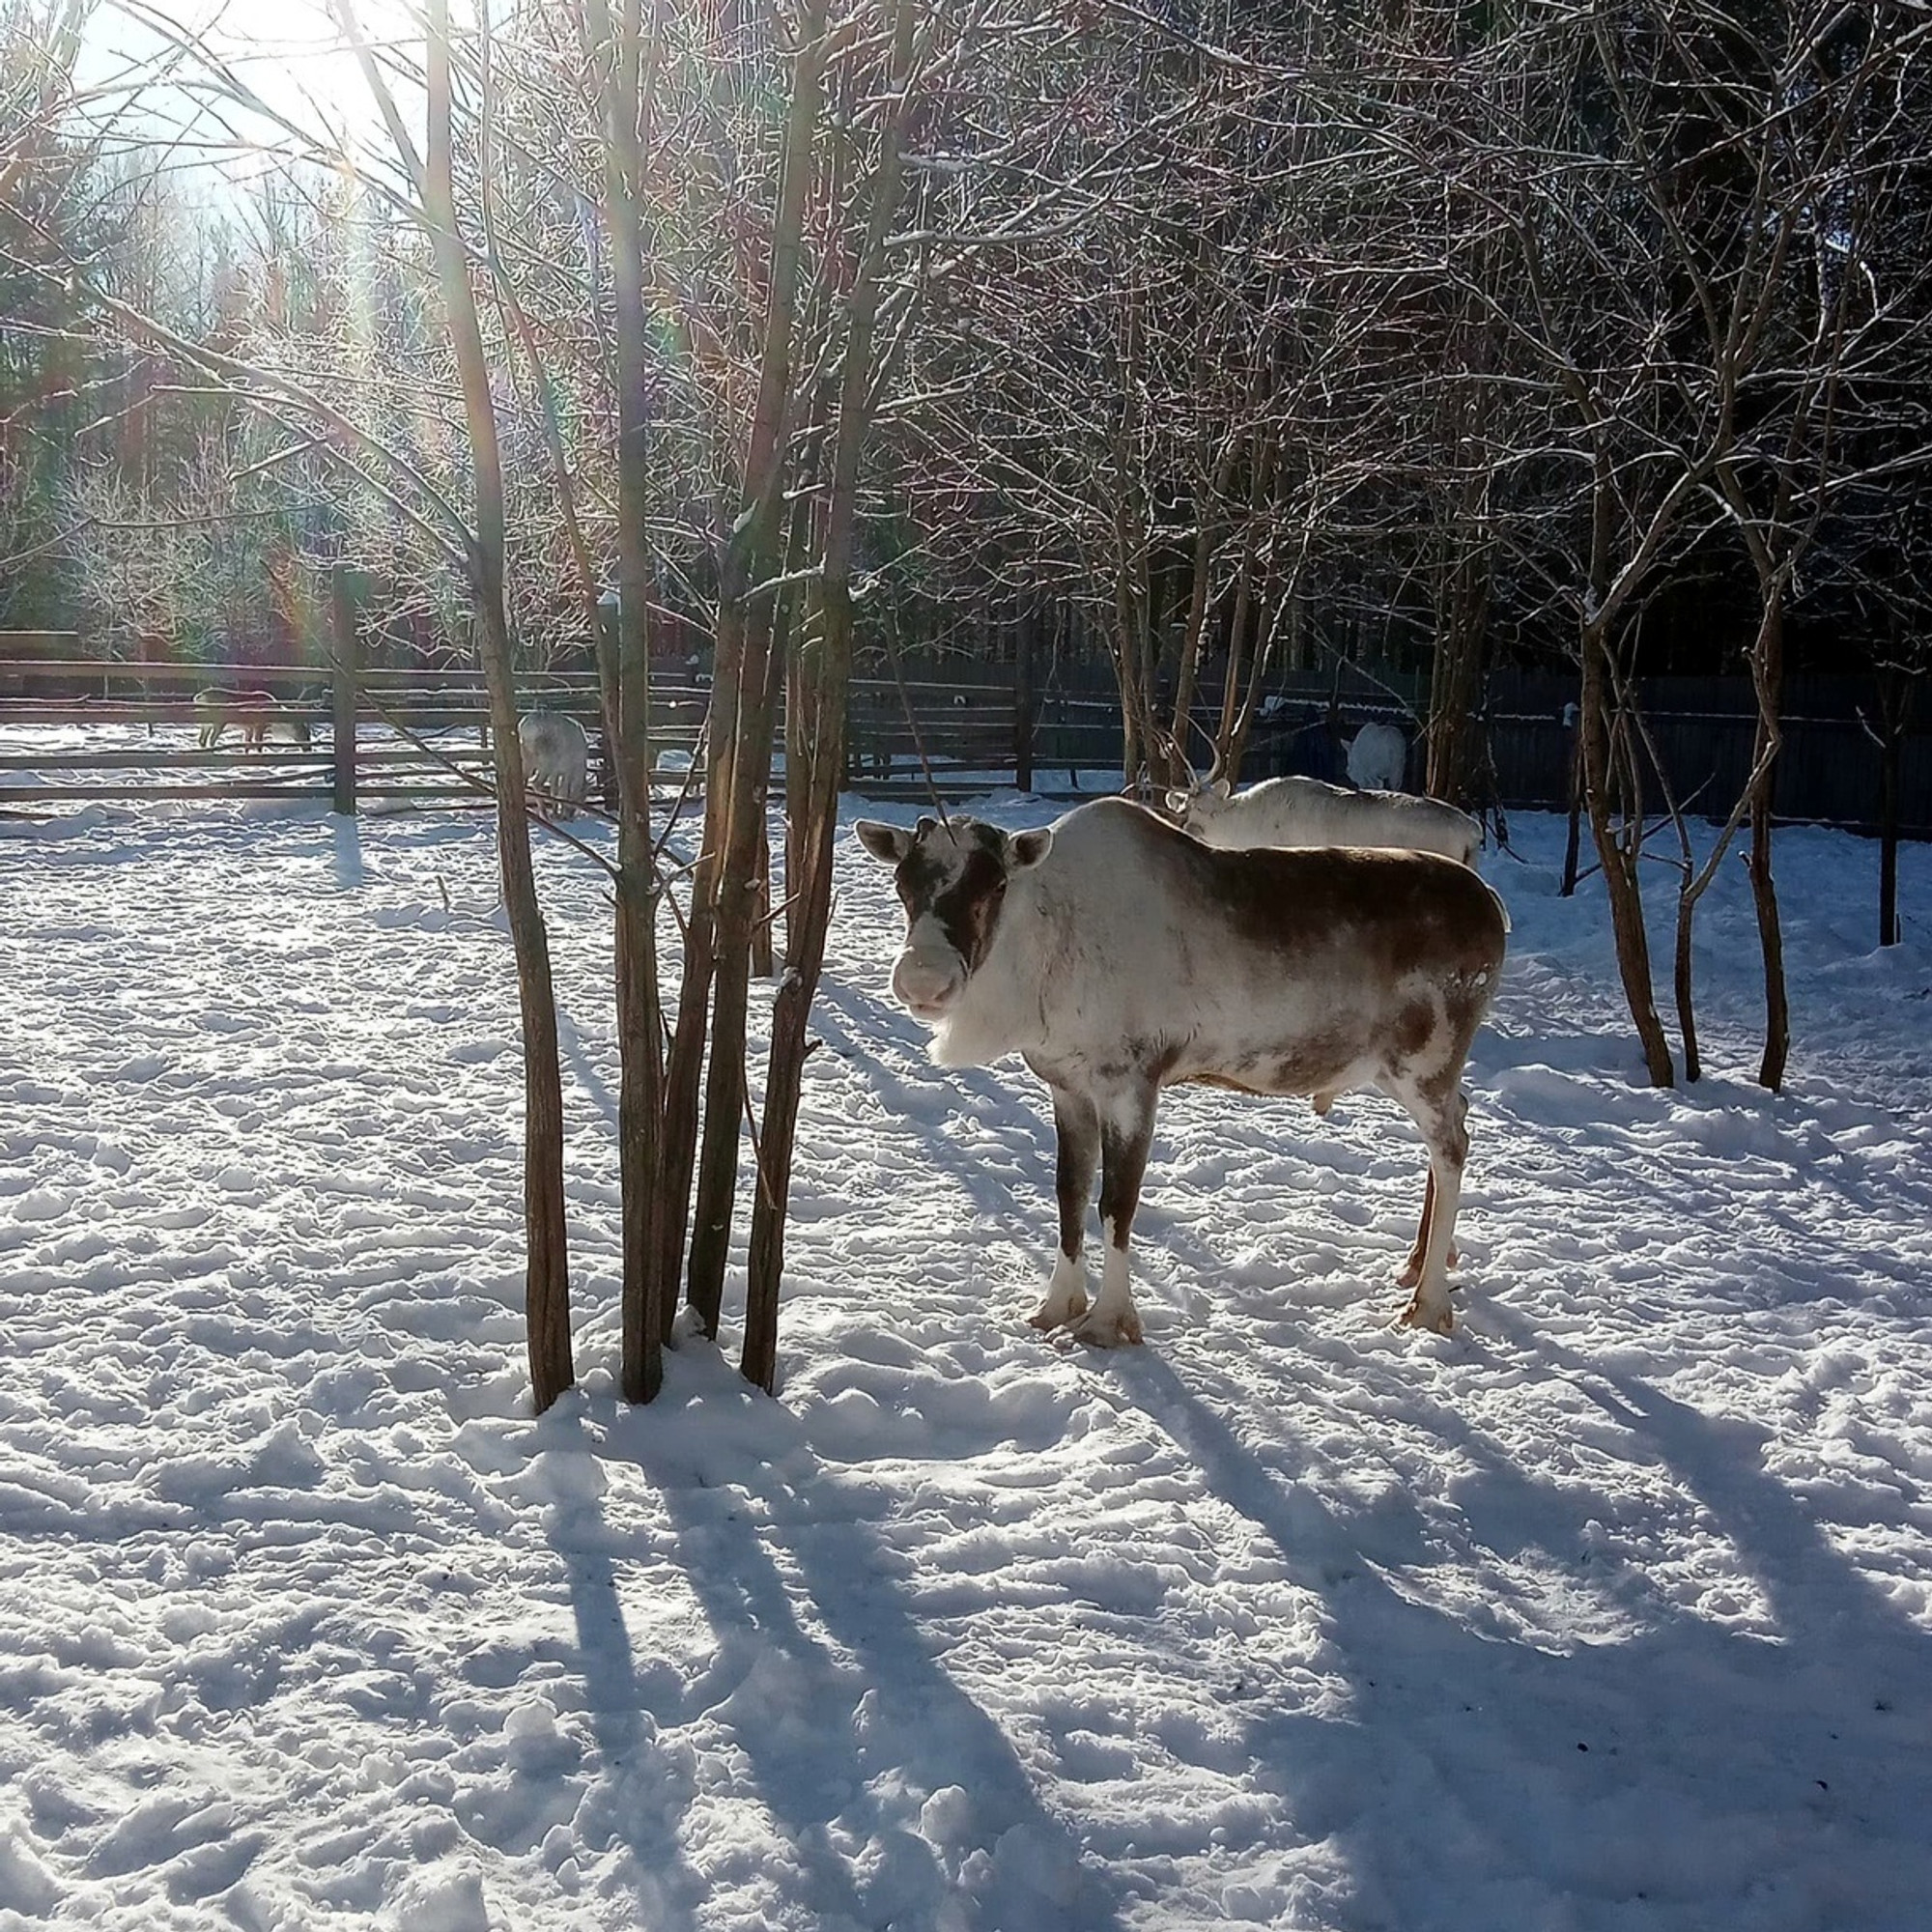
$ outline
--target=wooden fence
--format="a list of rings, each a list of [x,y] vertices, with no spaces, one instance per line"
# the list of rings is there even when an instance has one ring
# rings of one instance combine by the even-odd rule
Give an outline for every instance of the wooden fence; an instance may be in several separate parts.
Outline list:
[[[0,804],[44,800],[329,797],[337,809],[454,805],[494,795],[482,679],[477,671],[117,662],[11,653],[0,633]],[[1106,788],[1120,769],[1122,742],[1117,703],[1093,682],[1053,679],[1037,691],[1003,667],[965,664],[957,676],[856,680],[851,696],[850,784],[875,799],[955,798],[1008,784],[1054,798]],[[1793,688],[1779,778],[1779,816],[1874,830],[1878,811],[1878,756],[1859,719],[1870,696],[1860,679],[1800,681]],[[1337,703],[1348,730],[1378,717],[1413,730],[1424,694],[1405,680],[1293,673],[1280,682],[1250,739],[1245,778],[1293,771],[1336,777],[1341,753],[1326,718]],[[1726,810],[1749,765],[1753,724],[1747,689],[1733,679],[1659,680],[1644,690],[1646,714],[1678,793],[1699,810]],[[1575,685],[1557,675],[1492,680],[1485,716],[1499,798],[1506,808],[1561,808],[1567,803],[1573,741],[1564,715]],[[235,736],[202,750],[192,695],[210,683],[265,691],[310,721],[311,746],[242,750]],[[687,781],[709,694],[697,678],[661,673],[653,682],[654,780],[664,785]],[[591,673],[538,673],[523,679],[523,704],[575,714],[601,749],[602,719]],[[1901,828],[1912,838],[1932,838],[1932,733],[1922,724],[1906,744]],[[609,759],[600,759],[600,789],[609,803]],[[1418,746],[1408,781],[1421,778]]]
[[[223,664],[124,663],[0,656],[0,804],[59,800],[330,798],[335,809],[453,805],[495,797],[481,672],[364,668],[348,674],[316,668]],[[1027,761],[1010,694],[924,681],[855,685],[850,754],[854,775],[878,796],[926,796],[926,781],[954,793],[1009,783]],[[274,742],[247,751],[236,730],[205,750],[194,693],[214,685],[265,693],[309,726],[308,748]],[[659,673],[652,686],[653,782],[675,787],[689,781],[710,694],[694,678]],[[615,805],[596,681],[589,672],[530,674],[520,680],[522,708],[577,716],[596,749],[592,801]],[[1105,707],[1094,703],[1094,749],[1106,745]],[[1117,729],[1107,754],[1119,763]]]

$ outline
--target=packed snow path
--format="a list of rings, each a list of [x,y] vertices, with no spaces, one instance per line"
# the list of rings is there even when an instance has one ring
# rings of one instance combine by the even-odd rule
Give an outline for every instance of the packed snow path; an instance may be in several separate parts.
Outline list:
[[[1050,1259],[1052,1138],[1041,1088],[1018,1067],[941,1074],[886,987],[898,927],[888,877],[847,847],[805,1107],[777,1402],[738,1382],[734,1336],[679,1350],[654,1408],[616,1402],[614,1098],[607,887],[585,860],[552,843],[540,855],[564,1018],[579,1391],[530,1418],[520,1316],[520,1052],[490,825],[474,815],[332,821],[318,810],[153,806],[0,827],[0,1925],[286,1932],[1151,1932],[1232,1922],[1368,1932],[1920,1932],[1932,1919],[1932,959],[1921,920],[1904,948],[1872,951],[1875,849],[1822,831],[1781,840],[1798,1047],[1785,1097],[1755,1090],[1756,945],[1734,864],[1700,925],[1708,1080],[1690,1093],[1641,1089],[1596,892],[1555,896],[1560,823],[1520,822],[1523,862],[1485,855],[1516,923],[1503,998],[1477,1046],[1456,1336],[1390,1330],[1424,1172],[1411,1128],[1373,1095],[1310,1109],[1182,1092],[1167,1099],[1135,1243],[1148,1348],[1100,1355],[1025,1326]],[[1932,902],[1932,852],[1907,852],[1907,908]]]

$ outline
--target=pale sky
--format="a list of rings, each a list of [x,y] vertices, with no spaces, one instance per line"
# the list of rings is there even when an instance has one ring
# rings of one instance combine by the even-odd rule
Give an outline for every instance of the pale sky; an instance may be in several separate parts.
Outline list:
[[[102,0],[85,37],[77,79],[83,88],[98,90],[100,109],[128,111],[132,91],[140,91],[140,106],[124,125],[143,136],[183,134],[198,144],[209,164],[250,171],[250,144],[278,145],[281,137],[270,123],[237,118],[233,110],[197,98],[189,81],[197,63],[170,46],[170,36],[154,23],[166,19],[185,37],[193,36],[275,112],[323,136],[352,137],[376,128],[377,118],[365,84],[352,57],[344,51],[325,0],[158,0],[152,7],[137,0]],[[374,38],[412,35],[411,12],[397,0],[363,0],[357,11],[365,31]],[[181,85],[156,85],[170,65]]]

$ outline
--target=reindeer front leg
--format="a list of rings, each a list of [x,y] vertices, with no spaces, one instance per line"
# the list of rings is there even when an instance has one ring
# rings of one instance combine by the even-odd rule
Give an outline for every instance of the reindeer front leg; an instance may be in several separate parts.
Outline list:
[[[1099,1106],[1101,1164],[1100,1214],[1107,1244],[1098,1297],[1092,1312],[1075,1330],[1078,1339],[1103,1348],[1143,1342],[1142,1325],[1132,1298],[1128,1267],[1128,1241],[1151,1144],[1157,1091],[1151,1085],[1122,1090],[1105,1097]]]
[[[1085,1223],[1101,1145],[1100,1118],[1091,1098],[1053,1085],[1051,1091],[1057,1138],[1056,1188],[1059,1211],[1060,1246],[1044,1300],[1030,1321],[1035,1327],[1048,1331],[1078,1321],[1088,1309],[1087,1273],[1083,1256]]]

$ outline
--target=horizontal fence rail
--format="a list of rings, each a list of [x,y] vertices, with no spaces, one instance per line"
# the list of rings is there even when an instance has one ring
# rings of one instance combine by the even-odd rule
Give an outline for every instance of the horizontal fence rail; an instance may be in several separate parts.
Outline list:
[[[339,807],[474,804],[495,797],[481,671],[435,667],[364,667],[346,678],[327,667],[103,662],[73,657],[10,656],[0,634],[0,804],[69,800],[332,797]],[[848,784],[877,800],[956,799],[1009,784],[1053,799],[1091,795],[1117,785],[1124,748],[1118,702],[1090,668],[1033,686],[1007,667],[969,662],[952,674],[854,680],[848,721]],[[1279,679],[1251,728],[1241,774],[1248,781],[1293,772],[1340,779],[1344,739],[1371,720],[1397,724],[1412,743],[1406,783],[1420,790],[1425,757],[1415,718],[1427,703],[1421,681],[1349,673],[1291,673]],[[1875,714],[1866,679],[1796,680],[1784,727],[1776,804],[1780,818],[1875,831],[1879,812],[1879,753],[1861,720]],[[1647,723],[1677,797],[1699,816],[1725,812],[1751,766],[1755,715],[1744,680],[1656,680],[1642,691]],[[1507,809],[1563,809],[1570,799],[1575,737],[1564,717],[1576,685],[1558,674],[1520,673],[1492,678],[1483,718],[1497,802]],[[698,676],[662,672],[653,678],[651,738],[655,785],[698,790],[708,687]],[[308,749],[282,741],[244,751],[232,724],[213,748],[201,748],[194,693],[211,685],[264,692],[309,725]],[[614,804],[596,677],[587,670],[525,673],[520,682],[524,709],[562,711],[581,720],[593,746],[592,803]],[[1906,739],[1900,770],[1900,828],[1910,838],[1932,838],[1932,734],[1921,725]],[[1203,704],[1195,741],[1204,756],[1214,715]],[[779,720],[774,784],[782,788],[783,719]],[[1646,776],[1648,809],[1661,810],[1662,795]]]

